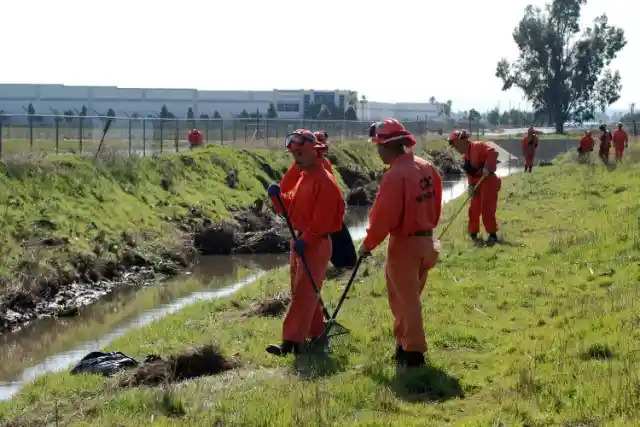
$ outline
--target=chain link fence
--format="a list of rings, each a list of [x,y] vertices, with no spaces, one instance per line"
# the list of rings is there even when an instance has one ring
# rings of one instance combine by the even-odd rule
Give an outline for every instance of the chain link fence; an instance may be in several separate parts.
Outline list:
[[[53,153],[90,154],[97,151],[107,119],[113,119],[101,150],[126,155],[146,156],[167,152],[180,152],[190,149],[187,136],[190,129],[197,128],[202,131],[206,144],[232,145],[239,147],[256,147],[282,149],[285,135],[299,128],[323,130],[329,134],[331,142],[366,139],[370,121],[284,119],[246,118],[221,119],[139,118],[130,117],[11,115],[5,114],[0,116],[0,156]],[[430,123],[418,119],[414,121],[402,121],[409,131],[424,139],[429,134],[439,137],[446,131],[442,124]]]

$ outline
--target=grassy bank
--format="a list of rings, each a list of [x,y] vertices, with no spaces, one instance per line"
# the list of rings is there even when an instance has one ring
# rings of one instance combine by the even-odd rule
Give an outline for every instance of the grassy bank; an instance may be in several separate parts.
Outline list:
[[[380,249],[368,263],[338,319],[352,332],[336,341],[332,359],[309,368],[305,359],[297,364],[265,355],[264,344],[278,341],[282,319],[242,315],[252,303],[287,289],[288,279],[285,269],[269,276],[229,299],[200,303],[118,339],[110,347],[139,358],[149,353],[176,354],[196,344],[217,342],[225,354],[239,359],[242,367],[227,374],[153,388],[118,389],[117,380],[91,376],[72,377],[65,373],[41,377],[12,401],[0,404],[0,417],[17,423],[58,422],[62,425],[226,425],[249,426],[327,425],[407,426],[444,425],[493,426],[498,425],[563,426],[632,425],[640,414],[637,279],[640,274],[640,247],[637,200],[640,196],[640,168],[634,164],[611,170],[574,164],[566,158],[564,162],[503,180],[499,213],[505,243],[491,248],[476,248],[465,239],[464,219],[460,216],[443,242],[443,254],[423,296],[425,321],[430,345],[431,369],[409,375],[397,373],[389,359],[393,349],[390,314],[385,295],[383,270],[384,255]],[[330,306],[337,300],[343,283],[328,282],[323,293]],[[446,206],[445,218],[457,209],[460,201]],[[636,151],[630,160],[640,160]]]

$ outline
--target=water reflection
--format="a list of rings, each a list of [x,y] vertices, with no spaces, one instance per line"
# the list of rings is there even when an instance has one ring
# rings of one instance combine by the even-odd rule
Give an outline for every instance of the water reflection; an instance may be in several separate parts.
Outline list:
[[[25,384],[45,373],[63,370],[74,364],[91,351],[106,347],[115,339],[132,329],[142,326],[185,307],[199,300],[217,298],[231,294],[270,270],[286,264],[288,260],[288,254],[265,255],[215,256],[204,257],[187,275],[196,280],[188,280],[184,277],[164,283],[140,288],[129,287],[108,296],[82,311],[79,316],[72,318],[43,320],[14,334],[8,334],[0,337],[0,344],[4,350],[0,356],[0,400],[11,398]],[[366,232],[368,207],[349,208],[345,219],[354,240],[362,239]],[[466,179],[444,182],[443,204],[458,197],[466,191]],[[522,171],[522,168],[504,167],[498,170],[498,176],[505,176]],[[36,363],[27,369],[23,367]]]

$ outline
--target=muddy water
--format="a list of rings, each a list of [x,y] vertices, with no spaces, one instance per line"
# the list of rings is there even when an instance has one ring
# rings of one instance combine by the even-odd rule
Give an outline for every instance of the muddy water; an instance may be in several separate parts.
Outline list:
[[[7,334],[0,337],[0,400],[10,399],[23,385],[46,373],[68,369],[88,353],[105,347],[118,337],[135,328],[142,326],[178,310],[199,300],[219,298],[233,293],[272,269],[287,264],[288,254],[262,255],[203,257],[194,269],[176,280],[144,287],[129,287],[112,294],[81,311],[81,315],[71,318],[47,319],[39,321],[14,334]],[[366,232],[366,218],[367,208],[350,208],[346,220],[354,240],[361,240]],[[466,180],[445,182],[443,197],[445,203],[463,194],[466,190]],[[498,175],[505,176],[522,171],[519,167],[506,167],[498,170]]]

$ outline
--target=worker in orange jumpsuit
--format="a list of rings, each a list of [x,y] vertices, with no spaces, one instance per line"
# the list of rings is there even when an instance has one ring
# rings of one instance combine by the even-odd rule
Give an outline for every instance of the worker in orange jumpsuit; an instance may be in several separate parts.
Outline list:
[[[579,162],[584,163],[590,160],[590,153],[594,150],[595,142],[593,138],[591,130],[586,130],[584,135],[581,139],[579,143],[578,151],[579,155]]]
[[[327,159],[325,157],[326,152],[328,152],[328,134],[323,131],[314,132],[314,135],[318,144],[317,154],[326,170],[333,174],[331,162]],[[280,183],[281,191],[286,194],[294,188],[301,176],[302,171],[296,166],[295,159]]]
[[[385,272],[390,308],[394,317],[394,334],[396,342],[395,359],[399,365],[409,367],[425,366],[424,354],[427,350],[420,298],[426,283],[428,271],[435,266],[439,255],[439,242],[432,235],[440,220],[442,201],[442,180],[436,168],[429,162],[413,154],[411,149],[416,143],[415,137],[396,119],[387,119],[371,126],[369,130],[370,141],[376,144],[378,152],[384,163],[390,166],[382,179],[373,205],[369,213],[369,225],[365,239],[358,252],[361,257],[367,256],[390,235]]]
[[[198,129],[195,128],[190,130],[187,136],[187,139],[190,145],[190,148],[201,146],[204,144],[204,138],[202,132]]]
[[[286,145],[293,157],[296,165],[303,173],[292,191],[283,194],[278,184],[269,185],[268,194],[273,202],[277,212],[282,213],[279,198],[283,202],[285,210],[296,233],[295,240],[291,241],[290,267],[292,300],[284,319],[282,344],[269,346],[265,350],[271,354],[284,356],[290,353],[296,354],[302,351],[305,339],[315,340],[323,336],[324,328],[323,314],[306,269],[301,261],[304,255],[316,285],[321,289],[332,252],[332,246],[329,234],[341,230],[345,209],[345,203],[340,190],[333,176],[323,166],[317,150],[324,145],[318,143],[313,133],[304,129],[300,129],[286,137]]]
[[[614,133],[612,138],[615,150],[615,158],[617,163],[621,162],[624,154],[624,149],[628,147],[628,136],[627,132],[623,128],[623,124],[618,122],[617,129]]]
[[[532,172],[532,168],[536,150],[537,150],[539,144],[539,140],[538,136],[533,127],[529,127],[527,134],[522,141],[522,146],[523,156],[525,160],[525,172]]]
[[[599,126],[599,130],[602,132],[600,136],[599,156],[603,162],[603,163],[608,164],[611,145],[613,138],[612,133],[605,127],[607,126],[603,124]]]
[[[501,188],[501,178],[496,175],[498,153],[493,146],[484,142],[471,141],[469,132],[465,130],[456,130],[448,136],[448,141],[463,157],[463,168],[467,176],[471,200],[468,212],[468,231],[472,240],[477,241],[480,227],[480,217],[488,235],[487,244],[493,244],[498,242],[497,234],[498,228],[496,216],[499,192]]]

